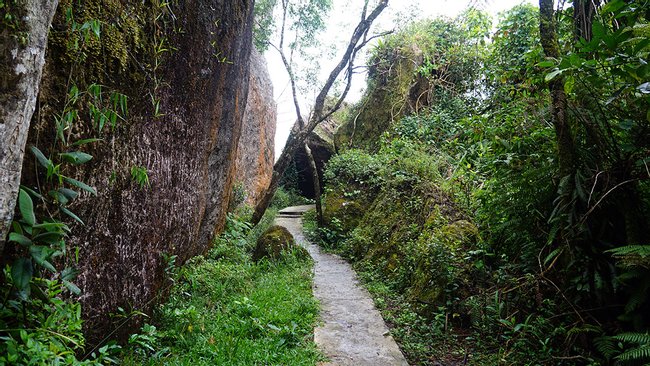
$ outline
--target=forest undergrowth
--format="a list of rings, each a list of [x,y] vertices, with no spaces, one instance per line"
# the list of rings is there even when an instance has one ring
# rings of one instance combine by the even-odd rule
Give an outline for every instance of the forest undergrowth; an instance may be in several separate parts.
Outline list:
[[[181,267],[170,267],[169,276],[174,283],[168,301],[158,306],[150,320],[142,327],[141,332],[130,337],[123,353],[122,365],[315,365],[322,357],[313,341],[313,330],[318,317],[318,304],[311,292],[313,262],[296,252],[285,252],[280,259],[253,261],[250,256],[257,239],[272,223],[278,208],[297,203],[295,195],[280,190],[276,195],[273,206],[266,214],[262,222],[253,228],[241,216],[229,214],[226,230],[215,240],[214,247],[204,256],[195,257]]]
[[[345,112],[347,119],[336,135],[338,153],[325,167],[324,226],[317,228],[314,219],[305,227],[313,240],[350,260],[371,293],[411,365],[643,365],[650,362],[649,322],[650,296],[647,230],[650,214],[648,158],[650,92],[646,90],[650,69],[645,61],[649,51],[646,1],[611,1],[595,9],[590,23],[582,28],[573,13],[588,10],[589,4],[578,2],[548,18],[548,11],[522,4],[500,15],[495,33],[488,15],[472,9],[452,20],[441,18],[412,24],[380,41],[371,56],[367,92],[361,101]]]

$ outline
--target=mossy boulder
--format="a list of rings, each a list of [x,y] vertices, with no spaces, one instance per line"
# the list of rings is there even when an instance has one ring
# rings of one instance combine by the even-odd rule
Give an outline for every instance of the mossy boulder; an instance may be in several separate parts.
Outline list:
[[[479,237],[478,228],[472,223],[466,220],[458,220],[453,222],[426,230],[415,245],[416,251],[420,256],[413,274],[409,294],[411,298],[421,303],[433,305],[444,303],[444,290],[452,280],[460,287],[471,282],[464,258],[468,250],[474,247]]]
[[[365,212],[364,206],[360,200],[356,200],[351,198],[345,197],[343,193],[339,191],[329,191],[324,199],[324,204],[323,217],[325,222],[328,227],[337,229],[344,233],[350,232],[352,230],[358,225]]]
[[[292,235],[285,227],[274,225],[265,231],[259,238],[252,257],[254,261],[258,261],[264,258],[275,259],[280,259],[285,251],[294,251],[299,258],[306,258],[310,256],[304,248],[296,244],[294,237]]]

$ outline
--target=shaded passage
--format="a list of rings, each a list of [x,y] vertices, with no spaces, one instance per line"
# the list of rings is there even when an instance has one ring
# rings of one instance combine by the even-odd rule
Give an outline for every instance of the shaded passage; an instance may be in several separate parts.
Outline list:
[[[315,330],[315,343],[331,361],[323,365],[409,365],[390,334],[379,312],[375,307],[369,293],[361,287],[355,273],[347,262],[335,255],[322,252],[319,247],[308,242],[303,235],[301,217],[302,213],[315,207],[312,205],[285,208],[280,211],[275,224],[286,227],[298,242],[305,246],[314,260],[314,294],[321,304],[321,323]]]

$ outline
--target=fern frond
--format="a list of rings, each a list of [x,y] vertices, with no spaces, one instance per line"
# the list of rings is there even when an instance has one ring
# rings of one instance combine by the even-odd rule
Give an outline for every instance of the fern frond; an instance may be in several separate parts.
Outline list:
[[[649,299],[648,294],[650,287],[650,282],[645,282],[638,288],[632,293],[625,307],[625,313],[631,313],[642,306]]]
[[[594,344],[598,352],[604,356],[608,361],[615,355],[619,352],[614,341],[615,340],[611,337],[604,336],[594,339]]]
[[[638,256],[643,258],[650,257],[650,245],[629,245],[623,246],[605,251],[613,254],[612,255],[616,257],[632,255]]]
[[[615,358],[623,361],[639,361],[643,360],[650,359],[650,345],[645,345],[640,347],[629,350],[624,352]]]
[[[607,250],[606,252],[610,253],[623,265],[629,267],[633,266],[637,266],[650,267],[650,245],[629,245]]]
[[[614,336],[611,338],[624,342],[642,344],[650,346],[650,334],[646,333],[641,333],[630,332],[626,333],[622,333]]]

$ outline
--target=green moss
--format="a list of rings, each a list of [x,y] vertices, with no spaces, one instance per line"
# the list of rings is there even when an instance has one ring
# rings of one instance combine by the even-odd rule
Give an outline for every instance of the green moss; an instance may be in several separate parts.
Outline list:
[[[353,199],[345,197],[344,193],[338,190],[327,193],[323,201],[324,210],[323,211],[323,217],[327,225],[332,225],[337,219],[341,224],[340,230],[343,234],[349,232],[356,227],[363,216],[365,211],[364,203],[359,199]]]
[[[293,251],[301,258],[308,258],[309,256],[305,249],[297,245],[292,235],[285,227],[274,225],[265,231],[259,238],[255,249],[253,253],[253,260],[258,261],[263,258],[274,259],[280,259],[285,251]]]
[[[375,152],[379,148],[380,137],[397,120],[414,111],[409,100],[412,84],[417,81],[417,70],[420,66],[421,58],[421,51],[416,47],[404,49],[398,48],[385,50],[375,58],[384,61],[378,64],[371,73],[367,93],[350,114],[349,120],[344,123],[337,131],[334,138],[336,146],[342,148],[360,148]]]

